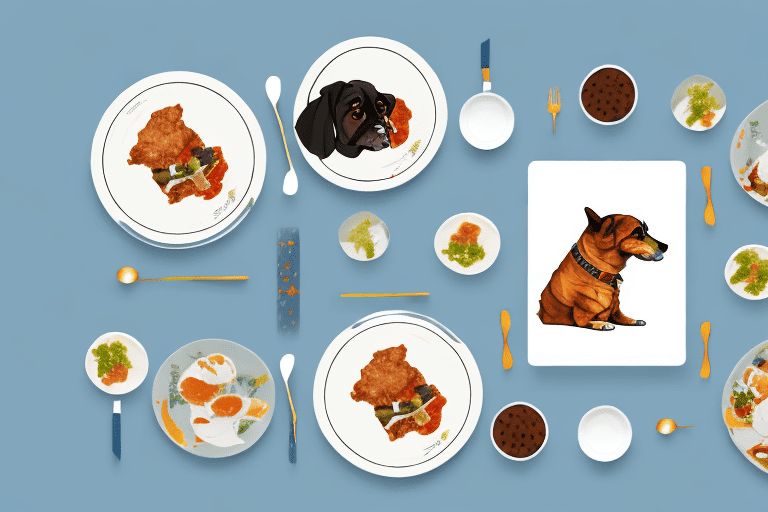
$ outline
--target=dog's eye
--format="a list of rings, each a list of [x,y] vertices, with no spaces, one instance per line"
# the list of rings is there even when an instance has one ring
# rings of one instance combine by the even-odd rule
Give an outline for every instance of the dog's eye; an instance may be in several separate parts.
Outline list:
[[[385,112],[387,107],[384,104],[381,100],[378,100],[376,103],[377,108],[379,112],[383,113]]]
[[[353,120],[359,120],[363,118],[364,114],[361,109],[358,108],[354,110],[350,114]]]

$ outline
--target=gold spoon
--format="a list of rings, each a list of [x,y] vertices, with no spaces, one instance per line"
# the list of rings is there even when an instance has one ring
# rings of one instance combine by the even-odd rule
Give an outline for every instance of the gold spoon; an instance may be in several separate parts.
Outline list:
[[[504,370],[509,369],[513,366],[513,358],[509,348],[507,339],[509,330],[511,326],[511,319],[508,310],[503,310],[500,317],[503,335],[503,353],[502,362]]]
[[[659,433],[667,435],[674,431],[678,428],[693,428],[693,426],[680,426],[675,423],[672,419],[660,419],[656,426],[656,429]]]
[[[164,281],[200,280],[204,281],[211,280],[248,280],[248,276],[208,276],[178,277],[171,277],[148,279],[139,279],[139,275],[137,270],[131,267],[123,267],[117,271],[117,278],[121,283],[130,284],[135,282]]]
[[[704,218],[706,223],[711,226],[715,224],[715,216],[711,196],[711,167],[707,166],[704,166],[701,171],[702,179],[705,189],[707,197],[707,204],[705,210]]]
[[[701,324],[701,333],[704,343],[704,353],[702,365],[700,373],[701,378],[708,378],[710,374],[711,369],[708,354],[708,340],[710,335],[711,327],[711,322],[705,322]]]

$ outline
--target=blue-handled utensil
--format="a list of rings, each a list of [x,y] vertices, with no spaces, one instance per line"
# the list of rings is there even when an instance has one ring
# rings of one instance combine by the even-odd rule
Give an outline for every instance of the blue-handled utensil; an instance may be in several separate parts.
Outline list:
[[[291,413],[291,420],[289,438],[289,460],[292,464],[296,462],[296,428],[297,418],[292,399],[288,383],[288,381],[294,365],[295,357],[291,354],[285,354],[280,362],[280,369],[285,383],[290,405]]]
[[[119,460],[121,459],[121,402],[117,400],[114,401],[113,410],[112,437],[112,450]]]

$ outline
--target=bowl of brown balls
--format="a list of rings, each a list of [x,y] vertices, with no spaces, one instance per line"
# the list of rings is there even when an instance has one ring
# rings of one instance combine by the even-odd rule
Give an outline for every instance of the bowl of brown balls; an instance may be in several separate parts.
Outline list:
[[[638,89],[635,81],[631,74],[619,66],[613,65],[603,65],[592,70],[585,78],[579,90],[579,101],[582,109],[587,117],[596,123],[602,125],[614,125],[625,121],[632,113],[637,105],[638,97]]]
[[[495,416],[490,429],[491,440],[495,448],[500,454],[510,460],[521,461],[529,460],[539,454],[545,445],[549,435],[547,422],[543,414],[537,407],[525,402],[513,402],[503,407]]]

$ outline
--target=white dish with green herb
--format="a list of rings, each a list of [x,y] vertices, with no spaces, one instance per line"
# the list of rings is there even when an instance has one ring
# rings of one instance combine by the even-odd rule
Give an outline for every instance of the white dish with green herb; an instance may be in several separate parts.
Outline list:
[[[117,332],[111,332],[102,335],[91,345],[86,354],[85,363],[85,369],[88,376],[95,385],[104,392],[115,395],[125,394],[137,388],[144,380],[148,372],[148,358],[144,347],[134,338],[128,334]],[[123,372],[122,377],[116,376]]]
[[[726,108],[726,100],[724,92],[713,80],[701,75],[694,75],[682,82],[674,92],[671,102],[671,108],[674,116],[682,126],[693,131],[705,131],[714,127],[724,115]]]
[[[390,236],[389,231],[385,223],[373,213],[365,211],[354,214],[343,222],[339,230],[339,241],[342,248],[347,255],[353,259],[360,261],[368,261],[379,258],[388,247]]]
[[[726,264],[724,274],[725,279],[732,291],[741,297],[751,300],[760,300],[768,297],[768,247],[757,245],[747,245],[738,249],[731,255]]]

